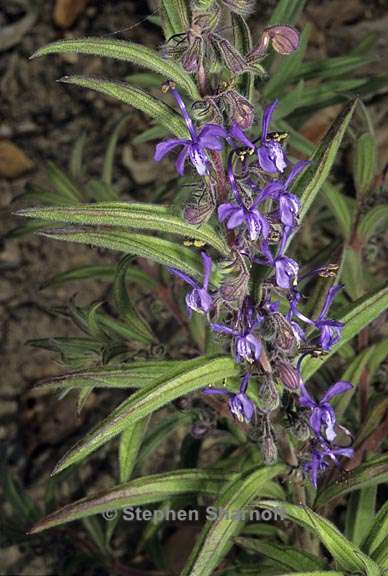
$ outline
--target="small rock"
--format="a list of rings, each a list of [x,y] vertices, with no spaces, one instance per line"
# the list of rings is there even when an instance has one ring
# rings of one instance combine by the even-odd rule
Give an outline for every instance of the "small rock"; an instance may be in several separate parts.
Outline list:
[[[53,19],[55,24],[59,27],[65,29],[70,28],[73,24],[77,18],[84,10],[88,4],[89,0],[56,0],[53,15]]]
[[[0,177],[2,177],[10,179],[19,177],[29,171],[33,168],[33,163],[23,151],[9,140],[0,140]]]

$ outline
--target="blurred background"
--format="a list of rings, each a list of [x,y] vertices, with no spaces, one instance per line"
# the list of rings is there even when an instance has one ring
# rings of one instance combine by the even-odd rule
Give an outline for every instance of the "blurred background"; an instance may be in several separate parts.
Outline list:
[[[117,123],[127,108],[93,92],[57,83],[58,79],[72,72],[122,79],[136,71],[131,65],[98,58],[69,55],[28,60],[35,50],[51,41],[88,35],[129,39],[151,47],[159,46],[163,40],[160,30],[149,15],[158,16],[157,2],[138,0],[0,0],[0,203],[1,225],[0,266],[0,438],[3,463],[34,500],[39,500],[46,489],[47,478],[65,444],[72,444],[80,429],[87,429],[97,413],[104,413],[104,395],[90,400],[85,411],[77,415],[74,399],[67,398],[59,403],[54,395],[40,398],[29,391],[34,381],[62,372],[62,366],[50,351],[38,350],[25,343],[30,340],[77,334],[77,330],[57,309],[76,296],[82,301],[84,285],[75,283],[44,288],[44,283],[54,275],[74,267],[89,264],[109,264],[113,255],[77,245],[48,241],[33,235],[19,238],[9,233],[17,223],[11,212],[27,202],[18,199],[27,190],[31,191],[31,205],[34,190],[51,186],[48,176],[50,162],[66,172],[69,168],[75,144],[82,139],[84,150],[83,177],[89,182],[101,173],[107,143]],[[388,60],[388,8],[385,0],[310,0],[298,25],[300,30],[307,21],[312,28],[306,59],[345,55],[369,35],[378,35],[375,47],[377,59],[356,74],[383,73]],[[132,109],[121,133],[115,157],[114,179],[116,191],[124,197],[141,201],[148,184],[157,177],[160,182],[167,181],[170,175],[152,162],[153,143],[133,145],[133,140],[148,124],[147,118]],[[47,549],[12,542],[8,538],[3,541],[0,564],[0,574],[52,574],[52,559]],[[374,94],[365,98],[374,125],[379,148],[379,164],[381,171],[388,162],[388,109],[387,88],[382,87]],[[339,105],[328,106],[301,120],[300,131],[315,144],[338,112]],[[85,484],[98,488],[109,471],[109,463],[93,457],[83,471]],[[251,19],[253,31],[258,37],[276,4],[273,0],[259,0],[256,13]],[[101,296],[101,283],[89,280],[87,287],[87,302]],[[56,541],[57,555],[72,553],[70,548],[61,549],[61,543]]]

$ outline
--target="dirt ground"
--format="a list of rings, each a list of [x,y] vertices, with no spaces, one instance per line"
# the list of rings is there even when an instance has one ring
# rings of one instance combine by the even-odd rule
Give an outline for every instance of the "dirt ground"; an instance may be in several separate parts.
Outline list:
[[[0,0],[0,141],[15,146],[10,153],[16,166],[13,174],[5,174],[0,161],[0,193],[1,237],[16,225],[16,220],[10,213],[22,204],[18,198],[30,182],[46,183],[46,164],[50,159],[66,170],[74,143],[83,132],[87,134],[86,167],[88,177],[97,176],[101,169],[106,143],[114,125],[126,108],[89,91],[59,84],[55,81],[66,74],[80,72],[119,79],[134,71],[129,65],[91,57],[66,56],[27,60],[38,47],[56,39],[96,35],[112,35],[154,47],[162,41],[157,26],[145,20],[146,15],[155,10],[156,2],[126,0],[81,2],[84,6],[74,23],[62,28],[53,21],[55,1]],[[61,371],[61,366],[51,353],[37,350],[25,345],[28,340],[53,336],[76,335],[76,328],[54,312],[54,308],[67,302],[86,285],[73,283],[62,287],[39,290],[41,284],[56,273],[84,264],[109,263],[114,256],[82,247],[47,241],[36,235],[16,240],[4,240],[0,245],[0,349],[1,357],[0,386],[0,437],[2,457],[33,495],[37,494],[58,458],[58,448],[89,421],[92,404],[85,416],[77,417],[72,400],[58,403],[56,397],[32,398],[28,392],[32,382]],[[313,0],[308,3],[304,18],[314,25],[310,52],[316,56],[344,54],[371,31],[381,35],[378,45],[379,58],[374,71],[385,71],[388,58],[388,11],[384,1],[334,0],[323,2]],[[152,147],[141,147],[139,162],[128,161],[128,141],[146,126],[147,120],[140,114],[133,111],[117,154],[115,184],[118,190],[137,199],[136,182],[143,184],[152,154]],[[34,558],[25,567],[23,550],[14,546],[6,551],[0,565],[0,574],[47,574],[47,569],[41,558]],[[380,167],[388,162],[387,98],[369,102],[380,147]],[[27,12],[31,21],[24,31],[18,31],[14,45],[8,47],[2,35],[4,27],[17,23]],[[254,19],[257,31],[262,27],[276,2],[267,0],[258,2],[260,9]],[[101,282],[88,282],[87,298],[89,302],[101,294]],[[104,397],[97,408],[103,411]]]

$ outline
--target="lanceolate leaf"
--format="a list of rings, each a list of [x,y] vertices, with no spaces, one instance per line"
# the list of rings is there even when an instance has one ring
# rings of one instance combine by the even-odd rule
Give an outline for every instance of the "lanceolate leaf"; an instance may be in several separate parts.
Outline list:
[[[188,30],[190,26],[190,19],[188,9],[188,3],[184,0],[161,0],[162,5],[167,16],[171,27],[175,34],[179,34],[184,32]]]
[[[57,473],[71,465],[84,460],[88,455],[123,431],[129,423],[133,423],[143,418],[179,397],[207,386],[212,385],[225,379],[239,374],[239,369],[230,357],[220,357],[213,359],[203,358],[200,366],[188,370],[184,373],[161,382],[151,383],[135,393],[122,403],[104,420],[100,423],[70,450],[57,465],[53,473]]]
[[[167,79],[171,79],[193,99],[199,99],[199,94],[195,83],[192,79],[190,75],[183,70],[180,65],[163,58],[155,51],[147,47],[131,42],[116,39],[106,38],[100,38],[88,37],[90,38],[63,40],[57,41],[47,45],[39,49],[33,54],[32,58],[49,54],[62,53],[75,53],[113,58],[113,59],[127,61],[138,66],[150,69],[159,74],[163,80]]]
[[[148,230],[152,230],[184,236],[189,236],[210,245],[225,255],[227,251],[225,244],[210,225],[193,226],[185,222],[181,217],[174,214],[169,208],[155,204],[129,203],[119,202],[105,203],[85,204],[79,206],[66,208],[62,207],[32,208],[18,211],[17,215],[50,221],[74,224],[106,226],[118,228],[130,228]]]
[[[151,236],[120,231],[113,232],[104,230],[94,231],[75,230],[69,228],[40,233],[50,238],[95,246],[147,258],[166,266],[179,269],[200,282],[203,277],[203,268],[199,255],[195,253],[190,249],[168,240]],[[215,268],[211,282],[216,285],[220,279]]]
[[[142,317],[132,302],[129,296],[127,287],[126,278],[127,268],[131,261],[131,257],[126,256],[122,259],[117,268],[116,276],[113,285],[113,294],[115,302],[115,306],[118,312],[120,319],[125,321],[126,324],[133,330],[151,343],[155,338],[149,325]]]
[[[78,281],[91,278],[105,280],[113,280],[116,273],[116,266],[112,265],[105,265],[88,265],[76,268],[60,273],[43,283],[40,287],[41,290],[49,286],[55,286],[74,281]],[[157,284],[156,280],[148,274],[135,266],[131,267],[127,267],[127,271],[126,276],[127,280],[139,285],[142,288],[148,290],[156,288]]]
[[[34,525],[30,531],[31,534],[38,533],[49,528],[106,511],[117,510],[127,506],[136,506],[163,501],[174,496],[193,493],[218,494],[223,484],[236,477],[237,475],[218,471],[206,470],[182,470],[142,477],[91,497],[83,498],[56,511],[44,518]]]
[[[257,539],[240,537],[236,539],[236,543],[247,551],[255,552],[270,559],[283,569],[287,570],[301,570],[312,571],[322,569],[326,567],[326,562],[306,552],[301,551],[289,546],[282,546]]]
[[[356,571],[365,572],[370,576],[379,576],[380,572],[378,566],[355,545],[345,538],[337,528],[331,522],[320,516],[307,507],[279,501],[264,500],[259,503],[261,508],[275,509],[280,508],[286,515],[288,519],[299,525],[310,529],[314,532],[336,561],[341,569],[354,572]]]
[[[178,137],[183,138],[187,138],[188,132],[183,120],[170,108],[162,102],[138,88],[132,86],[123,82],[117,82],[95,78],[79,76],[68,76],[61,79],[61,82],[72,84],[91,89],[104,94],[136,108],[149,115]]]
[[[122,432],[119,444],[119,470],[120,482],[127,482],[131,476],[136,464],[136,462],[141,444],[149,422],[149,415],[146,418],[139,420],[133,424],[130,424],[128,428]]]
[[[371,134],[365,133],[357,140],[355,149],[353,171],[354,180],[357,193],[360,198],[368,193],[375,175],[377,160],[377,149],[375,137]]]
[[[201,364],[201,359],[197,358],[192,360],[183,360],[179,361],[169,360],[161,360],[137,361],[126,364],[122,367],[111,368],[107,367],[103,368],[68,373],[63,375],[51,378],[38,383],[38,388],[50,390],[61,389],[67,390],[92,386],[94,387],[121,388],[141,388],[153,382],[159,381],[172,376],[177,375],[191,368]]]
[[[367,537],[362,546],[363,550],[369,554],[373,553],[381,544],[388,533],[388,502],[384,502],[386,503],[381,507],[374,520],[370,531]]]
[[[324,138],[312,157],[311,163],[298,179],[297,179],[292,187],[292,192],[298,195],[301,199],[302,206],[300,216],[301,221],[307,213],[318,194],[322,186],[326,180],[335,161],[338,150],[355,109],[357,105],[357,99],[348,103],[334,121]]]
[[[388,453],[380,457],[377,457],[361,465],[346,476],[346,480],[336,482],[331,484],[318,494],[315,503],[315,507],[324,506],[333,499],[355,490],[380,484],[388,481]]]
[[[215,505],[215,509],[225,511],[224,515],[220,513],[215,520],[208,520],[184,569],[180,576],[209,576],[213,574],[215,569],[233,545],[233,538],[237,535],[244,525],[243,512],[247,507],[262,491],[266,483],[274,477],[285,472],[287,468],[283,465],[274,465],[276,466],[261,467],[232,482],[225,490]]]
[[[373,321],[388,308],[388,286],[385,286],[351,304],[345,312],[339,315],[336,319],[345,323],[341,339],[339,343],[333,347],[331,351],[321,359],[309,358],[304,360],[302,366],[302,374],[305,379],[309,378],[327,361],[330,356],[336,352],[346,343],[357,334],[366,326]]]
[[[363,217],[359,225],[358,229],[358,233],[360,236],[363,243],[367,242],[372,235],[376,233],[381,226],[388,222],[388,206],[385,204],[380,204],[370,209]]]

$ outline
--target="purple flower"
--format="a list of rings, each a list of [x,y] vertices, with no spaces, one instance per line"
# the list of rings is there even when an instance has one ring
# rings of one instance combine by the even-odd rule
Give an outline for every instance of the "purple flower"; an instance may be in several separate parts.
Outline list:
[[[317,482],[319,473],[327,469],[332,462],[338,465],[338,457],[345,457],[350,458],[353,456],[354,452],[353,448],[343,448],[336,446],[330,446],[326,443],[320,443],[320,446],[314,444],[311,451],[311,459],[304,464],[304,471],[310,474],[311,480],[314,487],[317,488]]]
[[[246,392],[251,375],[247,372],[243,377],[240,384],[240,390],[238,394],[233,394],[223,389],[211,388],[204,389],[203,392],[208,395],[222,394],[226,394],[230,397],[228,403],[230,411],[234,417],[236,417],[239,422],[250,422],[253,416],[255,410],[254,405],[247,395]]]
[[[298,197],[288,191],[290,185],[296,177],[309,163],[308,161],[300,161],[295,164],[284,182],[279,181],[273,182],[264,188],[263,195],[271,198],[275,200],[279,203],[279,213],[281,222],[286,226],[292,227],[297,224],[297,218],[300,207],[300,201]]]
[[[258,211],[256,207],[262,198],[262,194],[259,194],[249,209],[245,207],[237,186],[233,172],[232,163],[232,155],[230,155],[228,163],[228,176],[233,194],[237,203],[227,203],[221,204],[218,208],[218,217],[221,222],[226,222],[227,229],[233,229],[245,223],[250,240],[254,241],[261,237],[267,238],[270,231],[270,226],[266,218]]]
[[[267,107],[264,111],[262,122],[262,129],[260,146],[256,150],[260,166],[263,170],[270,173],[274,173],[278,172],[283,173],[287,165],[287,160],[283,149],[280,143],[274,140],[269,133],[269,127],[272,115],[278,104],[278,100],[275,100],[272,104]]]
[[[211,327],[215,332],[227,334],[233,336],[233,351],[237,362],[245,361],[252,363],[260,358],[262,347],[260,340],[253,334],[254,329],[263,321],[262,317],[256,314],[254,305],[248,296],[244,301],[241,308],[238,313],[236,328],[233,329],[222,324],[211,324]]]
[[[337,285],[330,288],[328,292],[319,316],[314,322],[315,327],[320,331],[320,344],[323,350],[330,350],[330,348],[338,342],[341,337],[342,331],[344,324],[338,321],[327,319],[326,317],[330,307],[336,295],[343,287],[343,285]]]
[[[299,399],[300,405],[311,410],[311,414],[309,419],[311,427],[317,436],[321,438],[321,429],[323,428],[326,439],[331,442],[335,439],[336,435],[335,429],[336,421],[335,411],[329,402],[334,396],[344,393],[352,388],[352,384],[345,381],[339,381],[328,389],[320,401],[316,402],[310,395],[303,384],[301,384],[302,393]]]
[[[265,259],[255,257],[254,261],[260,264],[268,265],[274,267],[276,283],[280,288],[291,290],[296,286],[299,272],[299,266],[296,261],[284,255],[288,238],[292,231],[291,227],[285,227],[283,233],[279,248],[278,254],[274,257],[267,242],[263,241],[261,244],[261,249]]]
[[[181,110],[184,119],[190,134],[190,139],[175,138],[164,141],[157,144],[154,156],[154,160],[159,161],[166,155],[177,147],[182,147],[176,162],[176,167],[177,171],[180,175],[184,175],[185,163],[188,158],[197,171],[200,176],[209,174],[209,160],[206,149],[220,151],[223,149],[223,143],[221,139],[227,136],[226,130],[221,126],[214,124],[206,124],[197,135],[192,121],[188,113],[182,98],[179,93],[175,88],[170,88]]]
[[[213,305],[213,298],[208,292],[208,288],[212,265],[212,260],[206,253],[202,252],[201,254],[204,270],[203,285],[202,287],[188,275],[176,269],[172,268],[169,269],[172,273],[183,280],[191,286],[193,290],[187,294],[185,298],[189,316],[193,310],[198,312],[207,313],[209,312]]]
[[[273,137],[269,131],[269,127],[272,115],[275,109],[278,104],[278,100],[276,100],[264,110],[262,122],[262,129],[259,147],[254,145],[244,133],[237,123],[234,123],[230,131],[230,136],[240,141],[245,146],[255,150],[256,152],[261,169],[269,173],[283,173],[287,166],[287,161],[285,153],[280,143]]]

